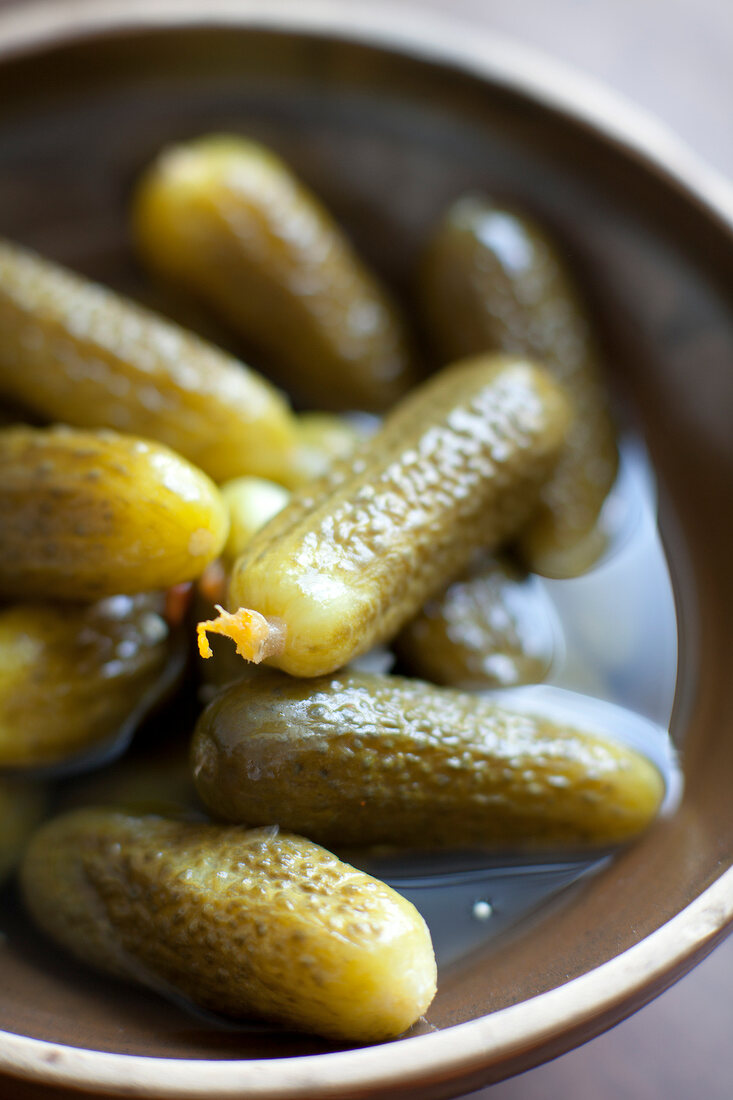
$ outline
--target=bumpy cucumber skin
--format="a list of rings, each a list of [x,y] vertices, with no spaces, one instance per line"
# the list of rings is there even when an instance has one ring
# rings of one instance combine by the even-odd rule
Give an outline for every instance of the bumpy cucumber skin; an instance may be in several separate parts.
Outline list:
[[[351,867],[308,840],[285,834],[127,814],[110,810],[91,809],[72,812],[47,824],[33,837],[20,872],[24,897],[33,919],[53,939],[90,966],[165,992],[175,992],[206,1008],[234,1017],[256,1016],[281,1025],[346,1041],[371,1042],[398,1036],[426,1010],[435,992],[436,966],[427,926],[412,905],[385,885]]]
[[[0,886],[14,870],[26,842],[39,823],[44,813],[46,798],[44,790],[40,785],[22,781],[15,777],[0,777]]]
[[[202,801],[220,818],[257,824],[277,824],[332,846],[382,844],[416,848],[539,849],[612,845],[629,840],[651,823],[665,793],[662,778],[650,761],[624,746],[543,719],[507,711],[477,696],[398,677],[343,672],[340,676],[300,682],[274,673],[230,686],[211,703],[198,721],[192,748],[194,775]]]
[[[0,485],[0,595],[17,599],[45,598],[87,601],[124,592],[130,594],[165,588],[198,577],[221,550],[228,532],[228,515],[217,488],[206,475],[163,445],[109,431],[90,432],[67,429],[10,428],[0,429],[0,464],[4,473]]]
[[[295,494],[288,505],[254,537],[247,551],[234,565],[228,595],[230,609],[248,608],[286,624],[285,649],[268,661],[296,676],[314,676],[332,671],[397,633],[431,595],[468,563],[478,547],[490,549],[520,530],[535,506],[540,486],[550,474],[564,439],[568,413],[561,390],[540,370],[523,360],[491,356],[453,365],[410,394],[352,459],[335,464],[329,476]]]
[[[556,645],[556,628],[548,600],[537,587],[541,582],[535,577],[525,575],[508,559],[489,556],[481,559],[427,603],[394,640],[393,647],[403,667],[412,674],[437,684],[468,690],[492,689],[542,682],[551,667]]]
[[[590,567],[605,547],[603,532],[596,527],[599,512],[617,472],[617,452],[614,430],[602,381],[597,348],[584,310],[570,276],[549,236],[531,219],[513,209],[479,196],[466,196],[450,207],[427,249],[419,280],[424,318],[445,361],[491,349],[526,355],[543,364],[570,395],[575,411],[566,446],[554,476],[543,489],[540,507],[520,542],[530,568],[550,576],[572,576]]]
[[[171,640],[169,629],[161,614],[163,602],[152,597],[117,597],[90,606],[24,603],[0,609],[0,767],[36,767],[71,759],[82,751],[110,741],[170,686]]]
[[[134,200],[133,223],[140,254],[153,269],[197,294],[265,357],[283,385],[301,401],[317,408],[387,410],[417,380],[403,323],[383,287],[366,268],[327,212],[274,153],[255,143],[235,136],[215,135],[165,150],[142,178]]]
[[[174,324],[18,246],[0,240],[0,391],[50,420],[87,428],[106,427],[157,440],[194,462],[217,482],[245,474],[277,478],[290,466],[289,452],[294,440],[293,417],[282,397],[269,383],[235,359]]]

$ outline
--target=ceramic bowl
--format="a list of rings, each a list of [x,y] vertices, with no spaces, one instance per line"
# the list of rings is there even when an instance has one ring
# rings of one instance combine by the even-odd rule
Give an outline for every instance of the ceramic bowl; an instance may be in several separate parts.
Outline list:
[[[715,946],[733,918],[733,693],[730,661],[733,585],[730,555],[733,519],[733,202],[727,189],[657,127],[600,90],[513,46],[447,25],[331,4],[175,3],[21,5],[0,19],[0,231],[101,280],[134,292],[138,284],[126,234],[126,203],[136,174],[164,142],[214,129],[246,131],[280,149],[341,219],[371,262],[405,293],[424,234],[450,198],[467,188],[486,188],[532,207],[562,237],[589,294],[615,385],[648,448],[659,481],[660,523],[675,591],[681,653],[671,733],[681,747],[686,789],[679,809],[595,875],[524,924],[444,966],[429,1018],[405,1039],[377,1047],[336,1051],[317,1039],[215,1026],[156,998],[79,971],[13,918],[1,953],[0,1092],[39,1097],[48,1089],[156,1098],[362,1098],[393,1094],[425,1100],[458,1095],[537,1064],[593,1036],[650,1000]]]

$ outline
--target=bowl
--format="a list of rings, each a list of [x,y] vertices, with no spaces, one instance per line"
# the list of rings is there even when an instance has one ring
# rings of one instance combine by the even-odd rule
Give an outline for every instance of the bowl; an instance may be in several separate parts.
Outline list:
[[[664,131],[606,93],[509,43],[461,31],[450,24],[329,3],[168,3],[159,7],[136,2],[45,4],[8,12],[0,21],[0,231],[98,279],[136,294],[141,289],[126,238],[126,204],[135,175],[163,143],[213,129],[246,131],[279,149],[343,221],[368,259],[404,292],[426,231],[448,201],[464,189],[482,187],[513,197],[539,213],[564,241],[583,277],[618,392],[645,442],[658,478],[660,526],[674,587],[680,647],[672,736],[681,749],[686,783],[680,807],[635,844],[511,931],[445,965],[429,1016],[404,1039],[372,1048],[335,1050],[324,1041],[252,1028],[224,1028],[158,999],[81,972],[4,912],[0,1017],[0,1092],[31,1097],[77,1089],[96,1096],[301,1098],[399,1096],[426,1099],[458,1095],[531,1067],[601,1032],[661,992],[721,941],[733,919],[733,735],[733,696],[729,655],[733,597],[729,552],[733,511],[733,195]]]

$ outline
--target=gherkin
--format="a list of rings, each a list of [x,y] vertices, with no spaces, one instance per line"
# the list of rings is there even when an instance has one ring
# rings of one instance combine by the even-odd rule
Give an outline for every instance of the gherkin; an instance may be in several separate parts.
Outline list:
[[[151,312],[16,245],[0,240],[0,394],[18,401],[43,418],[84,428],[110,428],[163,442],[200,467],[216,481],[247,474],[278,478],[287,474],[294,437],[293,417],[283,397],[271,384],[231,356]]]
[[[163,616],[163,596],[144,595],[135,597],[117,596],[88,605],[47,602],[25,602],[0,608],[0,768],[34,768],[74,761],[82,754],[107,751],[116,743],[122,749],[142,719],[171,687],[183,664],[179,646],[174,645],[171,632]]]
[[[523,573],[508,557],[486,555],[479,558],[463,573],[426,603],[416,617],[406,625],[392,644],[403,666],[413,674],[437,684],[468,690],[492,689],[541,682],[548,673],[561,643],[555,614],[537,576]]]
[[[133,202],[133,225],[140,254],[153,270],[199,296],[239,333],[299,401],[315,408],[385,410],[417,380],[410,342],[396,307],[323,206],[272,151],[252,141],[232,135],[213,135],[164,150],[142,177]]]
[[[335,464],[329,474],[295,494],[288,505],[256,534],[233,568],[227,601],[232,611],[200,626],[202,654],[207,652],[205,629],[233,636],[242,655],[255,662],[264,659],[294,675],[317,676],[340,667],[396,633],[440,587],[468,563],[477,549],[494,547],[518,532],[536,507],[540,487],[552,471],[564,439],[568,415],[565,399],[556,384],[540,369],[518,358],[487,356],[453,365],[410,393],[352,458]]]
[[[221,551],[228,533],[228,514],[215,484],[200,470],[161,444],[111,431],[84,431],[66,428],[28,428],[20,426],[0,428],[0,516],[0,596],[17,599],[53,599],[89,601],[121,593],[132,594],[173,586],[196,578]]]
[[[436,989],[436,964],[429,933],[416,908],[389,887],[344,863],[307,839],[267,829],[254,830],[100,809],[75,810],[48,823],[35,834],[21,868],[22,895],[34,920],[49,936],[83,962],[113,976],[184,997],[202,1007],[233,1017],[251,1017],[344,1041],[369,1042],[393,1038],[405,1031],[429,1006]]]
[[[491,350],[528,356],[544,366],[565,389],[575,410],[563,454],[553,477],[543,489],[540,507],[519,541],[528,565],[536,572],[558,577],[577,575],[592,565],[605,548],[606,538],[598,521],[601,508],[615,477],[618,462],[615,435],[594,334],[573,280],[552,238],[533,219],[513,208],[479,195],[460,198],[449,208],[428,245],[420,272],[419,289],[424,321],[444,361]]]
[[[328,846],[386,845],[420,849],[540,850],[601,847],[632,840],[655,818],[664,794],[663,778],[652,762],[626,746],[543,717],[510,710],[478,696],[399,677],[347,672],[304,682],[272,672],[232,685],[216,697],[199,719],[191,750],[199,796],[224,820],[274,824],[303,833]]]

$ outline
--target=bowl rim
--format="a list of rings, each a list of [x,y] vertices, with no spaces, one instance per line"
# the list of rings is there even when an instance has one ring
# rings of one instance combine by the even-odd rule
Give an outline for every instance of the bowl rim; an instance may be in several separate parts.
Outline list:
[[[471,1074],[513,1057],[518,1057],[559,1036],[581,1035],[583,1041],[602,1028],[604,1020],[636,996],[635,1008],[646,1002],[649,987],[660,993],[721,941],[733,917],[733,866],[683,910],[643,940],[602,965],[561,986],[481,1018],[435,1032],[356,1050],[269,1060],[238,1060],[174,1059],[98,1052],[0,1032],[0,1072],[53,1086],[100,1090],[112,1096],[154,1097],[158,1100],[243,1100],[287,1100],[377,1096],[390,1087],[428,1087],[438,1081],[459,1083]],[[599,1021],[601,1026],[587,1034],[587,1021]]]
[[[252,1100],[358,1097],[377,1096],[390,1087],[426,1088],[440,1082],[443,1088],[478,1087],[489,1079],[490,1067],[522,1058],[515,1071],[540,1061],[549,1047],[553,1056],[605,1029],[673,983],[721,941],[733,926],[733,865],[682,910],[641,941],[601,965],[560,986],[489,1015],[428,1034],[360,1049],[290,1058],[221,1060],[150,1057],[90,1050],[0,1031],[0,1073],[45,1085],[118,1095],[193,1100],[240,1100],[244,1092]],[[733,187],[661,122],[593,79],[503,35],[418,8],[322,0],[209,0],[204,12],[198,0],[84,0],[48,0],[43,4],[12,8],[0,13],[0,62],[88,39],[171,28],[222,27],[317,34],[389,49],[456,68],[542,104],[589,129],[637,161],[716,220],[733,244]]]

